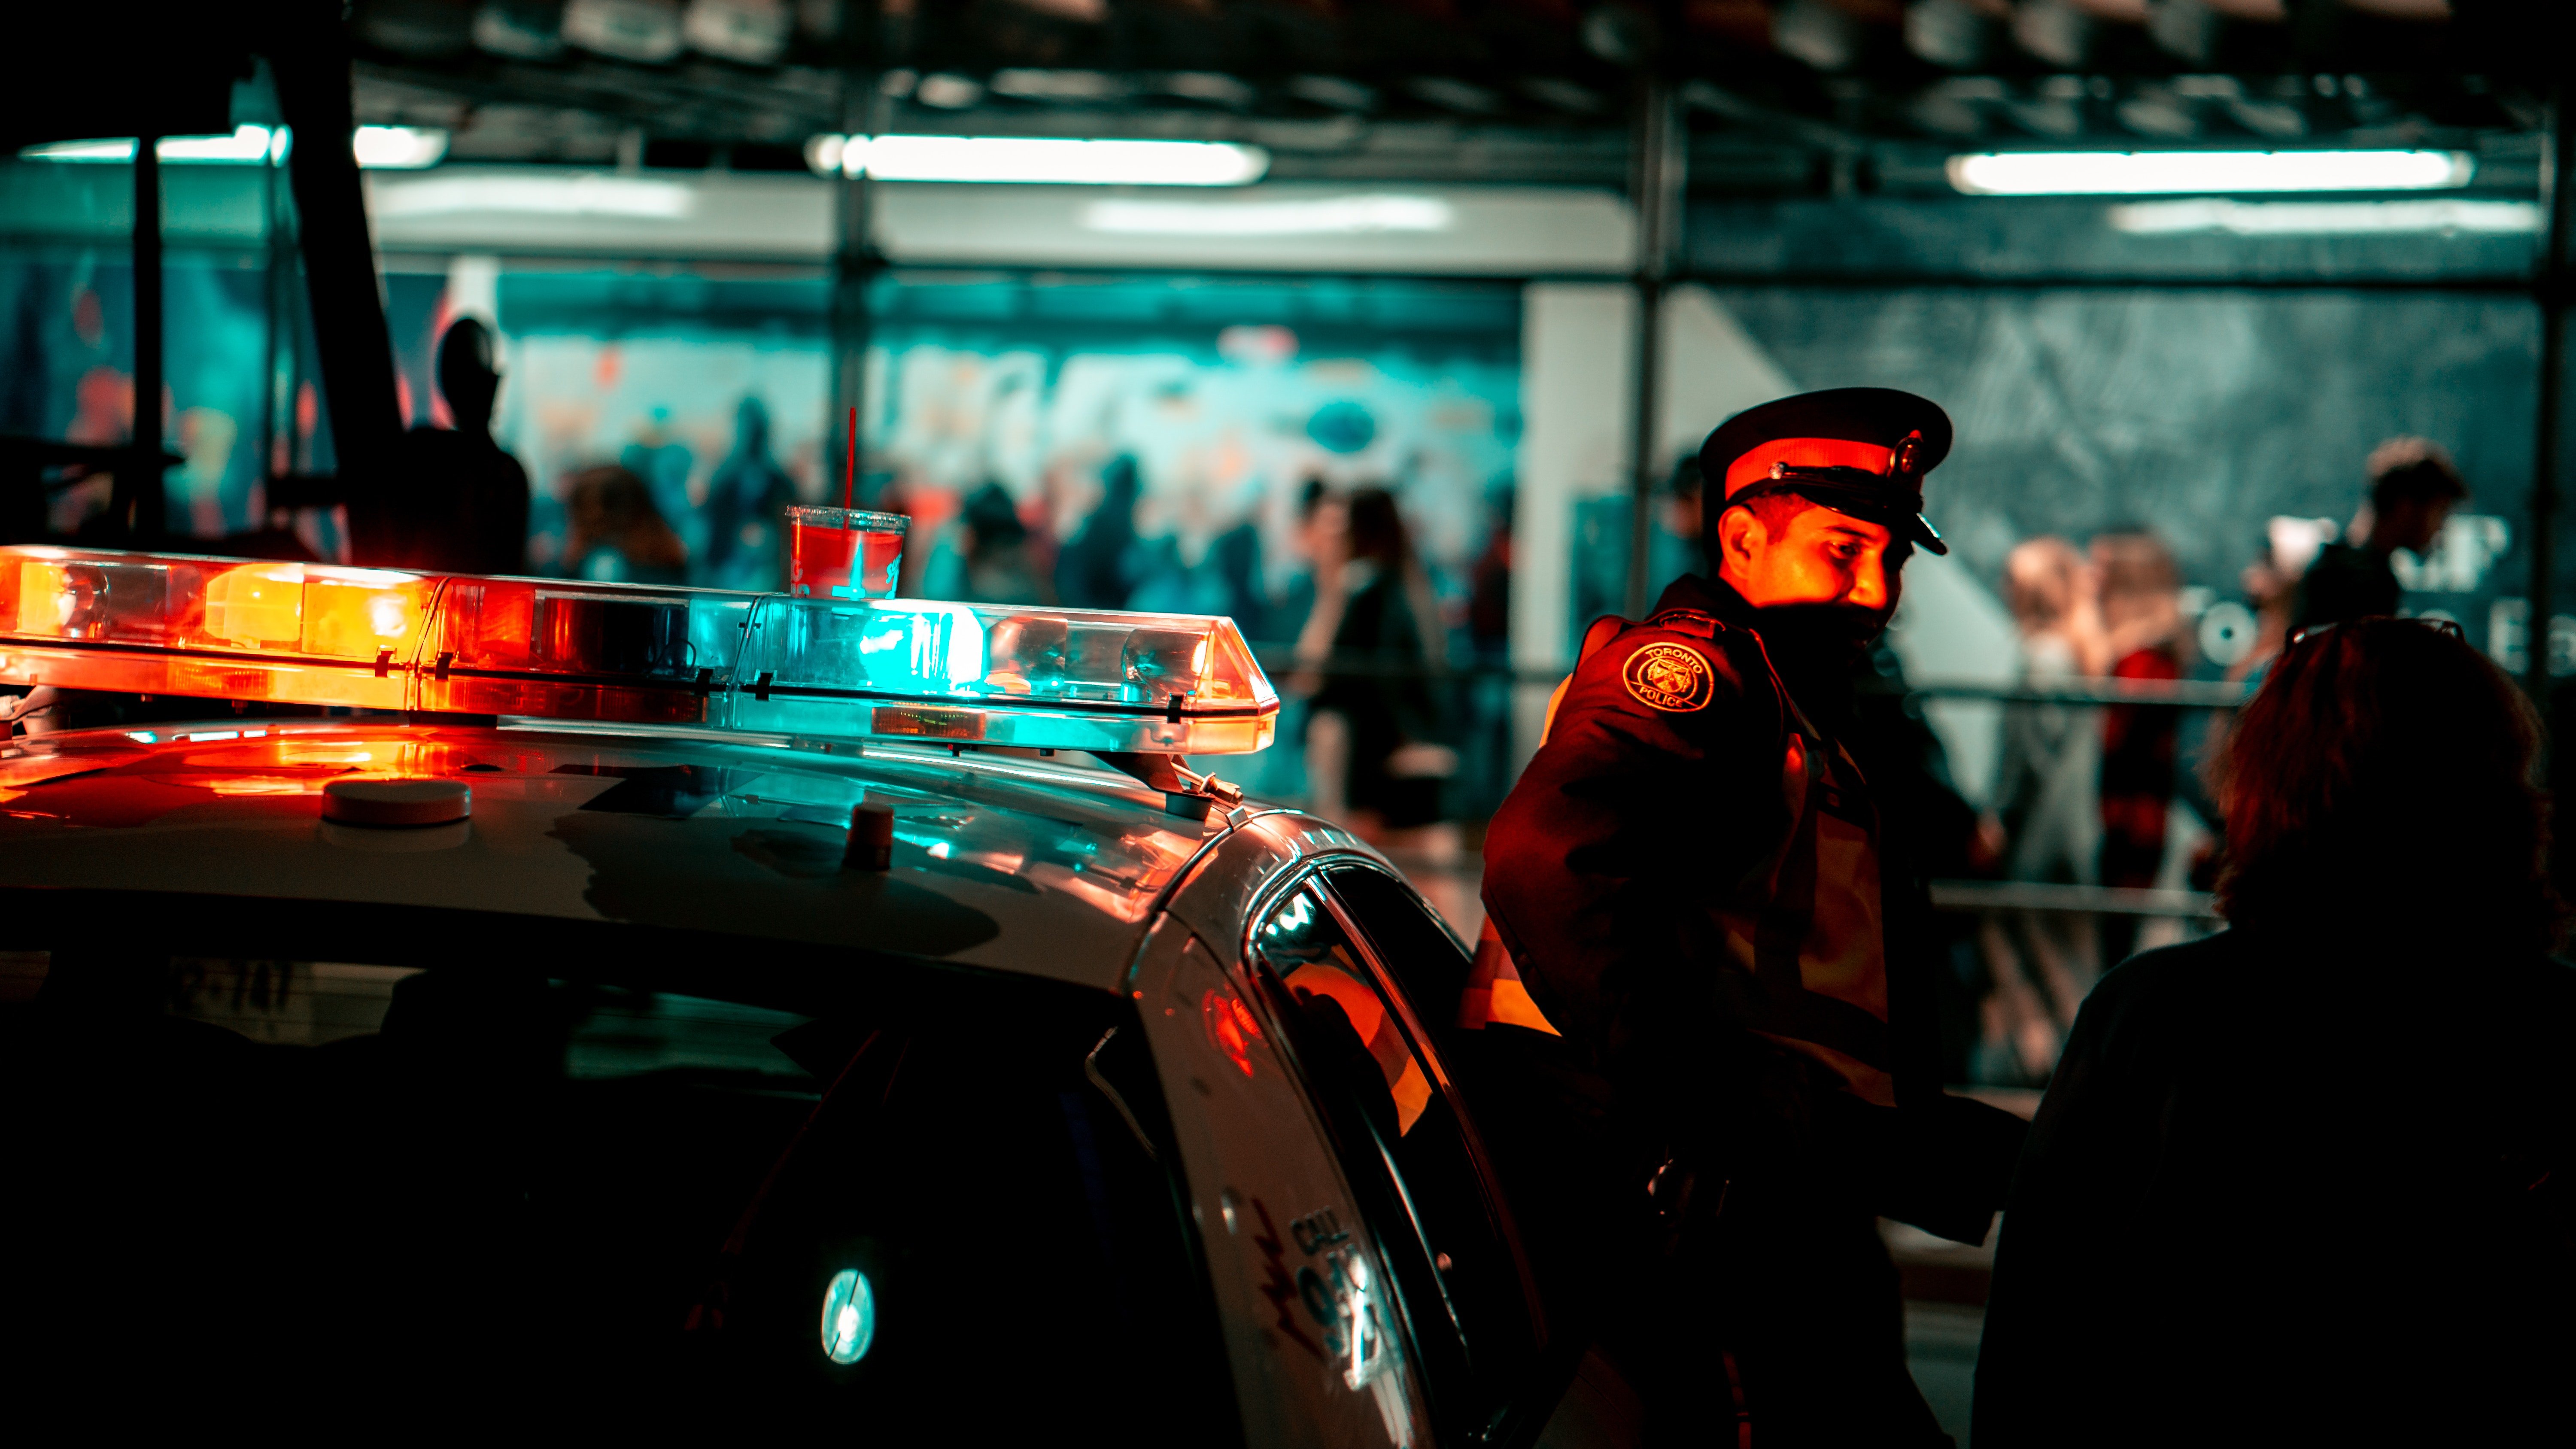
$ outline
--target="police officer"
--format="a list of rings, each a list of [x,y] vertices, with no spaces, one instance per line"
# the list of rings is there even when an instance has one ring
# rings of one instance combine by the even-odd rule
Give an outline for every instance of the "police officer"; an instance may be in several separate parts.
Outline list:
[[[1951,423],[1931,401],[1886,389],[1839,389],[1782,399],[1741,413],[1713,432],[1700,453],[1709,499],[1703,538],[1715,577],[1683,576],[1641,624],[1597,623],[1555,706],[1546,741],[1489,827],[1484,892],[1493,930],[1475,971],[1494,1028],[1549,1034],[1565,1075],[1596,1083],[1602,1129],[1579,1150],[1593,1209],[1573,1215],[1623,1238],[1597,1342],[1638,1393],[1654,1443],[1929,1445],[1946,1443],[1905,1367],[1898,1281],[1875,1226],[1881,1214],[1969,1244],[1984,1239],[2022,1133],[2018,1118],[1941,1093],[1928,904],[1882,786],[1851,747],[1852,674],[1897,604],[1903,565],[1914,549],[1947,550],[1920,512],[1923,477],[1949,451]]]

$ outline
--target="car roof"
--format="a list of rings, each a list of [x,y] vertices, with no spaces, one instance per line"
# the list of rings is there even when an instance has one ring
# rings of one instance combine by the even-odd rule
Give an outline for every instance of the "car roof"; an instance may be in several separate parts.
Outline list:
[[[1046,759],[908,746],[792,745],[787,741],[628,726],[594,729],[559,722],[415,723],[359,718],[238,720],[24,737],[0,749],[0,881],[14,887],[173,893],[470,911],[555,921],[593,921],[912,956],[1119,990],[1159,901],[1238,824],[1259,821],[1257,859],[1279,863],[1308,831],[1337,851],[1361,847],[1322,822],[1253,806],[1202,821],[1166,813],[1161,795],[1076,753]],[[340,825],[321,819],[322,787],[349,774],[453,776],[472,784],[471,823],[422,831]],[[881,873],[842,868],[848,814],[864,798],[894,808],[893,868]]]

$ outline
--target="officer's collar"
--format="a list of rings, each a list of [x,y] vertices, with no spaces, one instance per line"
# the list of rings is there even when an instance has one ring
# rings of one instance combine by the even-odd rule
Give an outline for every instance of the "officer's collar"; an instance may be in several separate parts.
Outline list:
[[[1720,579],[1685,573],[1668,586],[1654,607],[1655,614],[1680,609],[1707,614],[1733,626],[1751,629],[1758,625],[1758,611],[1731,586]]]

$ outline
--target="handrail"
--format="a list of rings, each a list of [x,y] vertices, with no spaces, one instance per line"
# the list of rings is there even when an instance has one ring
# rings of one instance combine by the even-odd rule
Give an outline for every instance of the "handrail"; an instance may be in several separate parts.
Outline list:
[[[2232,681],[2078,678],[2047,686],[1937,678],[1898,685],[1891,681],[1862,685],[1866,692],[1932,699],[1963,699],[2076,706],[2136,705],[2190,709],[2228,709],[2242,706],[2251,696],[2252,685]],[[1536,668],[1491,661],[1430,664],[1406,657],[1347,651],[1312,659],[1302,658],[1291,644],[1252,644],[1258,662],[1273,679],[1284,682],[1304,672],[1347,678],[1446,681],[1501,679],[1519,685],[1554,686],[1566,677],[1567,668]]]
[[[2060,913],[2079,913],[2215,920],[2220,918],[2214,895],[2199,891],[2110,887],[2042,882],[1949,880],[1932,882],[1929,889],[1935,909],[1962,911],[2021,910]]]

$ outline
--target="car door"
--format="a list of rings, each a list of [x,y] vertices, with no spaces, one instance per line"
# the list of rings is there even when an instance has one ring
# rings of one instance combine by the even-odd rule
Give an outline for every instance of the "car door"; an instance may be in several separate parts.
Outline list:
[[[1423,1381],[1385,1293],[1389,1254],[1376,1220],[1364,1217],[1263,1005],[1211,947],[1179,919],[1166,916],[1149,936],[1136,968],[1132,994],[1161,1082],[1226,1345],[1247,1446],[1348,1446],[1352,1449],[1405,1449],[1431,1441]]]
[[[1534,1437],[1562,1390],[1571,1360],[1561,1336],[1551,1340],[1544,1301],[1463,1082],[1440,1038],[1467,975],[1467,956],[1404,883],[1371,864],[1350,861],[1305,871],[1266,898],[1251,922],[1244,960],[1252,988],[1326,1131],[1363,1220],[1374,1227],[1388,1270],[1387,1298],[1396,1306],[1428,1396],[1433,1425],[1443,1443],[1522,1443]]]

